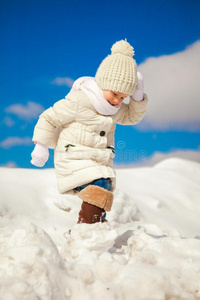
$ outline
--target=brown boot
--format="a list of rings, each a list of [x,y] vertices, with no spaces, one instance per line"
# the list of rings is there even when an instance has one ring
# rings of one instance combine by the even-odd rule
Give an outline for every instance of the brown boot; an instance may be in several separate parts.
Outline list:
[[[78,197],[82,199],[83,201],[93,205],[101,208],[105,210],[106,211],[110,211],[112,206],[113,200],[113,193],[101,187],[93,185],[88,185],[87,187],[82,190],[78,193]]]
[[[110,211],[113,201],[113,193],[101,187],[93,185],[89,185],[81,191],[78,195],[83,201],[79,215],[78,223],[88,223],[90,224],[98,222],[105,222],[105,211]]]
[[[100,222],[102,222],[102,218],[105,212],[105,210],[91,204],[84,202],[83,201],[79,215],[78,222],[76,223],[86,223],[90,224]]]

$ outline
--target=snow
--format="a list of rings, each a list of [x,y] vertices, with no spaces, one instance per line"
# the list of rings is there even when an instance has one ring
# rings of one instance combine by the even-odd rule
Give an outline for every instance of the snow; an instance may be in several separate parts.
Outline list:
[[[0,207],[0,300],[78,300],[103,299],[110,300],[149,300],[200,299],[200,167],[200,163],[174,158],[170,158],[159,163],[152,167],[116,169],[117,177],[117,186],[113,208],[107,215],[108,223],[86,224],[76,224],[81,201],[78,197],[67,195],[60,195],[57,190],[55,174],[53,169],[20,169],[0,168],[0,184],[1,188]]]

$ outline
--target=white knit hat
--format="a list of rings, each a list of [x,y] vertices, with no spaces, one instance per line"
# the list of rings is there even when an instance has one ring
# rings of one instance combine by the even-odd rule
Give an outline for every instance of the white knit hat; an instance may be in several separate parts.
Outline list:
[[[133,59],[134,51],[132,46],[125,40],[122,40],[117,42],[112,46],[111,51],[111,55],[108,55],[102,62],[99,67],[95,76],[96,82],[102,90],[110,90],[120,92],[125,94],[132,95],[133,92],[136,86],[137,80],[137,66],[135,60]]]

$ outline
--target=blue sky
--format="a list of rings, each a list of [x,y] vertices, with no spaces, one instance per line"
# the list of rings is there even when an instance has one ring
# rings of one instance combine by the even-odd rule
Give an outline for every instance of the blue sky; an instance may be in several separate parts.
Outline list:
[[[1,65],[0,78],[1,82],[0,89],[1,104],[0,115],[0,165],[28,168],[34,168],[30,163],[30,154],[33,148],[31,140],[33,130],[39,114],[45,109],[64,97],[69,91],[71,82],[82,76],[94,76],[101,61],[109,54],[112,44],[119,40],[127,38],[128,42],[135,48],[135,57],[139,69],[144,76],[146,91],[149,97],[149,104],[147,116],[138,126],[117,126],[116,137],[116,156],[115,163],[120,165],[129,164],[145,163],[169,156],[177,155],[200,161],[200,119],[198,115],[200,110],[199,88],[200,76],[199,54],[200,26],[199,16],[200,6],[200,1],[170,0],[106,1],[88,1],[22,0],[11,1],[1,0],[0,4],[1,40],[0,55]],[[51,155],[46,167],[53,167],[53,151]]]

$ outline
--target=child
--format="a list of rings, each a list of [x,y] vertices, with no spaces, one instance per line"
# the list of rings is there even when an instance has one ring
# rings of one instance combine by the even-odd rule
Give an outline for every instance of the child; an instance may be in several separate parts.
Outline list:
[[[83,201],[79,214],[78,223],[88,223],[105,222],[106,211],[110,211],[113,200],[113,191],[115,187],[115,173],[112,167],[114,155],[114,135],[116,124],[131,125],[138,123],[143,117],[145,113],[147,104],[147,97],[143,92],[143,79],[141,74],[137,70],[137,66],[133,57],[134,53],[133,48],[127,41],[121,40],[113,45],[111,49],[112,53],[105,58],[100,65],[94,78],[90,77],[82,77],[75,81],[71,90],[67,96],[42,113],[35,127],[34,132],[33,141],[36,143],[35,148],[31,155],[32,157],[31,163],[38,167],[42,167],[48,159],[49,155],[48,148],[55,148],[54,161],[56,172],[59,193],[67,193],[72,191],[78,195]],[[130,95],[130,100],[129,104],[123,103],[123,99]],[[58,130],[59,134],[54,133]]]

